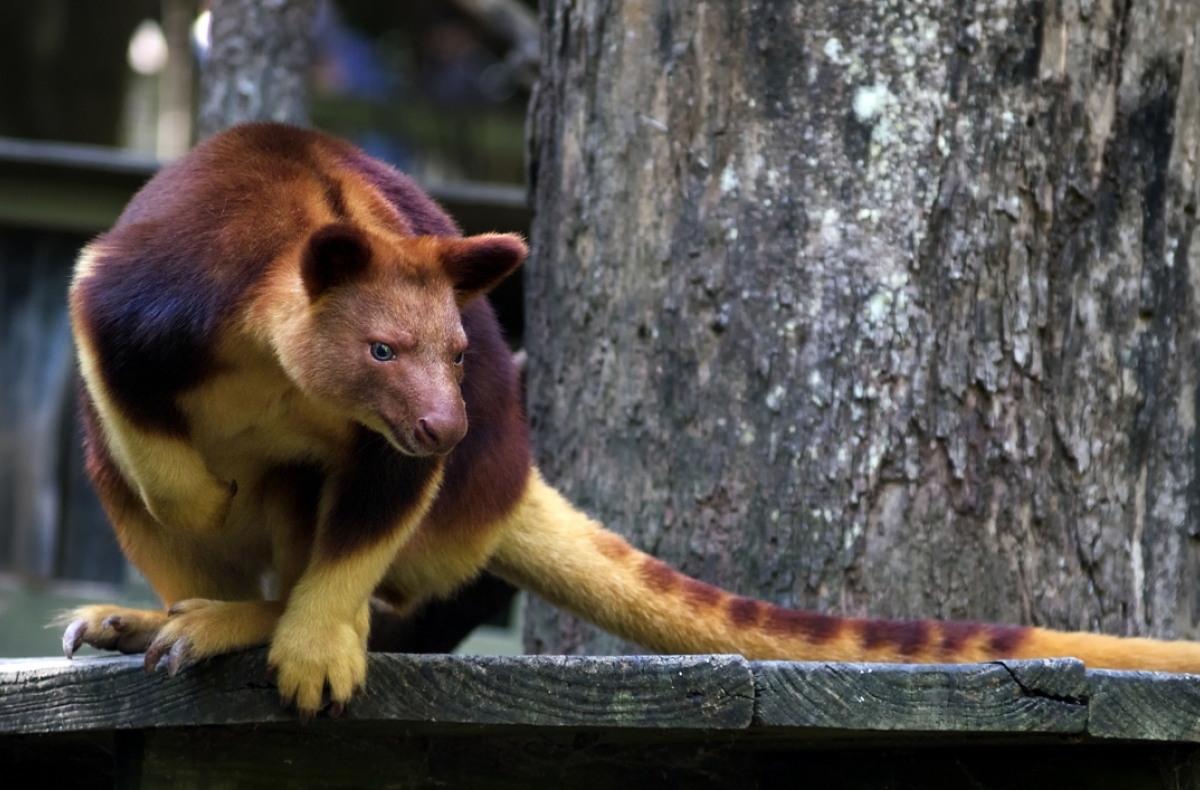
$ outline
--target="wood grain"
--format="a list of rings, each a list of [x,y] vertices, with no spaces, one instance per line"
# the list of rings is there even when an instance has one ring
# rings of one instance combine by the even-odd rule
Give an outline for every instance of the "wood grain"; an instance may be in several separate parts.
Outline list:
[[[754,688],[747,662],[736,656],[649,656],[615,657],[534,656],[518,658],[434,656],[423,657],[385,654],[373,658],[371,685],[350,710],[350,718],[440,722],[550,726],[613,726],[631,728],[704,728],[739,729],[749,725],[753,711]]]
[[[367,687],[338,722],[321,716],[305,728],[278,706],[276,689],[266,679],[263,651],[232,655],[184,670],[177,678],[144,675],[139,657],[0,660],[0,777],[31,777],[11,785],[133,788],[288,787],[325,788],[548,787],[601,788],[656,785],[753,789],[795,785],[856,790],[883,786],[1011,790],[1071,787],[1172,789],[1200,786],[1200,678],[1144,673],[1090,671],[1071,659],[954,666],[752,663],[731,656],[525,657],[486,658],[372,654]]]
[[[1200,742],[1200,677],[1159,673],[1102,671],[1089,672],[1090,708],[1089,733],[1096,737],[1183,742]]]
[[[938,666],[748,662],[737,656],[658,656],[586,657],[560,656],[482,657],[380,653],[370,655],[368,684],[343,715],[345,723],[418,725],[480,725],[560,730],[567,728],[788,732],[800,729],[860,739],[864,733],[919,733],[1076,735],[1089,739],[1200,743],[1200,677],[1156,673],[1088,671],[1074,659]],[[217,725],[293,724],[295,715],[279,708],[277,690],[267,677],[264,651],[249,651],[187,668],[177,677],[144,674],[140,657],[109,657],[0,660],[0,736]]]
[[[346,720],[597,727],[739,729],[748,726],[752,715],[754,689],[747,662],[732,656],[583,658],[575,657],[533,657],[513,658],[374,654],[370,657],[368,686],[345,712]],[[40,733],[103,729],[293,722],[294,714],[280,709],[276,689],[267,679],[264,651],[230,655],[185,670],[174,679],[161,672],[146,676],[139,657],[35,660],[0,662],[0,733]]]
[[[757,694],[755,722],[760,726],[940,732],[1013,732],[1084,733],[1088,722],[1087,687],[1083,664],[1073,659],[937,666],[760,662],[752,664]]]

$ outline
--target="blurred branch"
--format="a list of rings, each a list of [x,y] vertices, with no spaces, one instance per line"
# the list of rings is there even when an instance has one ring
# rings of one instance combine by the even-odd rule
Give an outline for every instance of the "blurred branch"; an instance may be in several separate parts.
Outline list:
[[[508,48],[506,61],[526,87],[530,87],[537,76],[539,60],[539,26],[536,13],[518,0],[450,0],[451,4],[482,28],[491,36],[504,43]]]

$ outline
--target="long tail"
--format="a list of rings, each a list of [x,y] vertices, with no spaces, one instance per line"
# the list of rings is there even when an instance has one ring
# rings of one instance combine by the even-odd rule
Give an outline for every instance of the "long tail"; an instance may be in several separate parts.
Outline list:
[[[578,511],[535,473],[488,568],[497,575],[608,631],[662,653],[737,653],[754,660],[853,661],[920,663],[963,663],[1008,658],[1077,657],[1090,667],[1200,673],[1200,643],[1160,641],[958,621],[898,621],[846,618],[784,608],[730,593],[688,577],[630,545]]]

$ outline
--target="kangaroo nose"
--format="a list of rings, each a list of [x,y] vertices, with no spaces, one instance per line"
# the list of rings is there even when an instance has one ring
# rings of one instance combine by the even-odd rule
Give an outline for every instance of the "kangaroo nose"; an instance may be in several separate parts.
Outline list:
[[[435,412],[420,418],[414,431],[414,438],[420,447],[431,454],[441,455],[449,452],[465,435],[467,427],[465,416],[451,415]]]

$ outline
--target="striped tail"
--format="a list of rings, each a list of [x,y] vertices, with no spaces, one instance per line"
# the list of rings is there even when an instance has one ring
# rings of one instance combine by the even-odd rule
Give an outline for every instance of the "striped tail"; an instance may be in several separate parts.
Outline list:
[[[664,654],[737,653],[753,660],[846,661],[918,663],[965,663],[1007,658],[1077,657],[1091,667],[1200,673],[1200,643],[1163,641],[957,621],[898,621],[844,618],[785,608],[732,594],[686,576],[638,550],[576,510],[535,472],[488,567],[493,573],[610,632]]]

